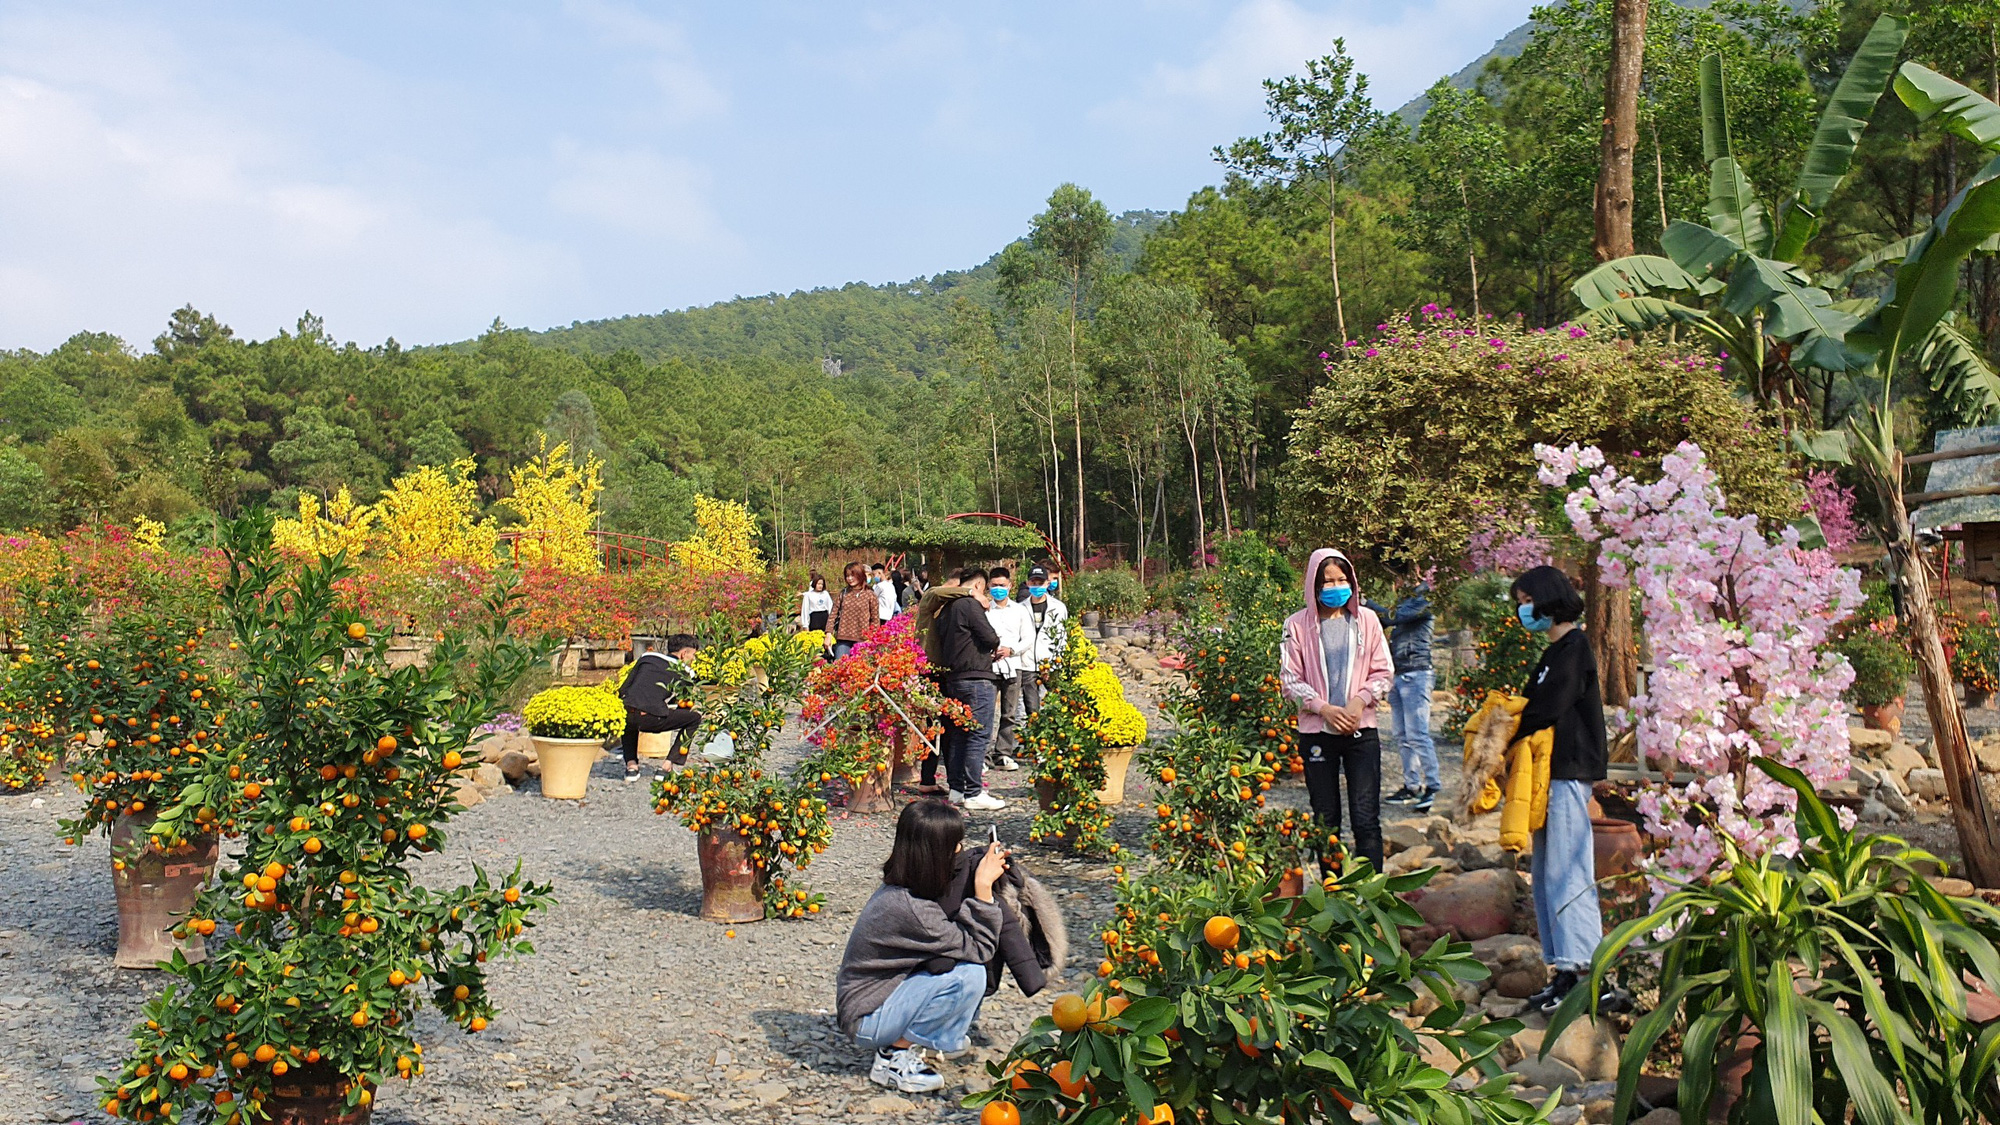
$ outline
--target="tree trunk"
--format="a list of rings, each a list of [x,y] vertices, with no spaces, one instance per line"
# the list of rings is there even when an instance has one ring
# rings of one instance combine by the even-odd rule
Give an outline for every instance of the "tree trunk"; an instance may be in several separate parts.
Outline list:
[[[1884,489],[1892,538],[1888,547],[1907,613],[1937,759],[1943,773],[1965,867],[1963,874],[1979,887],[2000,887],[2000,841],[1971,750],[1962,707],[1954,691],[1931,592],[1931,576],[1914,540],[1900,488]],[[1891,480],[1899,486],[1904,476],[1901,453],[1893,453]]]
[[[1585,626],[1599,670],[1600,692],[1605,707],[1625,707],[1636,692],[1637,666],[1632,626],[1632,606],[1629,587],[1607,587],[1602,583],[1597,550],[1593,545],[1581,573],[1586,615]]]
[[[1338,170],[1329,173],[1329,247],[1333,295],[1335,301],[1337,325],[1343,346],[1349,338],[1345,324],[1341,286],[1338,268],[1337,247],[1337,186]]]
[[[1605,109],[1600,150],[1600,168],[1594,205],[1595,255],[1599,262],[1633,255],[1633,162],[1637,139],[1637,103],[1642,74],[1648,0],[1613,0],[1611,57],[1605,87]]]

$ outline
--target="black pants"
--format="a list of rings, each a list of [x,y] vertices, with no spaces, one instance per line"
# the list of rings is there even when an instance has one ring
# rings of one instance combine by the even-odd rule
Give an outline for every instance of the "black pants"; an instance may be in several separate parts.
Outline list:
[[[702,715],[694,708],[676,708],[666,716],[657,716],[628,709],[626,725],[621,740],[621,748],[624,761],[629,764],[636,764],[638,757],[638,742],[640,733],[662,733],[689,729],[699,725]],[[676,761],[685,760],[689,747],[678,746],[674,757]]]
[[[1321,821],[1338,833],[1342,826],[1341,789],[1340,776],[1344,769],[1348,790],[1348,810],[1351,814],[1353,852],[1369,859],[1377,871],[1382,870],[1384,849],[1380,821],[1380,741],[1376,728],[1363,728],[1351,735],[1323,732],[1300,735],[1305,764],[1305,778],[1312,808]]]

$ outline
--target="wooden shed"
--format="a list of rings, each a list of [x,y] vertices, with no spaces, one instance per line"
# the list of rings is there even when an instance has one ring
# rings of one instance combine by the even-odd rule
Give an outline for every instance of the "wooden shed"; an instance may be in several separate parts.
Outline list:
[[[1984,585],[2000,585],[2000,426],[1941,431],[1936,435],[1934,452],[1905,459],[1908,465],[1929,464],[1923,491],[1906,495],[1912,526],[1915,531],[1936,531],[1945,538],[1963,541],[1967,562],[1964,577]]]

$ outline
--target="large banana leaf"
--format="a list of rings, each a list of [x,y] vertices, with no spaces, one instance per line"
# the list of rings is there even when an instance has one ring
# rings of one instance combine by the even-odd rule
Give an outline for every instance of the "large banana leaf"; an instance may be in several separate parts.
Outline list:
[[[1769,257],[1795,261],[1818,228],[1820,214],[1848,172],[1859,141],[1874,107],[1891,80],[1897,57],[1907,36],[1907,25],[1891,15],[1878,18],[1841,77],[1821,117],[1796,185],[1795,196],[1783,213],[1783,226]]]
[[[1849,435],[1845,429],[1814,431],[1794,431],[1791,440],[1792,448],[1804,456],[1820,461],[1844,464],[1852,463],[1849,448]]]
[[[1895,91],[1921,122],[1941,116],[1946,130],[1983,148],[2000,152],[2000,106],[1967,87],[1916,63],[1905,63],[1895,80]]]
[[[1710,226],[1742,248],[1759,255],[1767,253],[1774,234],[1768,213],[1755,196],[1754,189],[1734,158],[1728,118],[1726,87],[1719,55],[1711,54],[1701,59],[1700,78],[1704,153],[1710,164],[1711,179],[1706,213]]]
[[[1661,245],[1669,257],[1693,278],[1706,282],[1728,275],[1728,265],[1742,252],[1742,247],[1734,240],[1711,228],[1682,220],[1674,220],[1661,236]]]
[[[1698,282],[1671,259],[1652,255],[1634,255],[1601,264],[1574,283],[1571,288],[1585,308],[1597,308],[1628,297],[1643,296],[1660,289],[1685,290],[1697,288]]]
[[[1716,328],[1713,317],[1706,311],[1656,297],[1640,296],[1617,300],[1586,311],[1579,321],[1583,323],[1638,332],[1679,324],[1707,330]]]
[[[1826,286],[1832,289],[1845,289],[1855,280],[1891,262],[1900,262],[1923,240],[1924,232],[1918,233],[1895,240],[1863,256],[1842,272],[1827,279]]]
[[[1951,308],[1957,296],[1959,264],[1985,241],[2000,233],[2000,158],[1994,159],[1972,178],[1935,219],[1918,246],[1913,249],[1895,275],[1894,290],[1878,314],[1881,344],[1892,371],[1899,350],[1925,338]]]
[[[1929,385],[1959,429],[1987,425],[2000,415],[2000,377],[1979,347],[1948,319],[1938,323],[1924,340],[1915,356],[1918,367],[1924,372]]]
[[[1839,342],[1848,330],[1861,323],[1861,318],[1833,307],[1830,295],[1803,280],[1790,264],[1748,255],[1732,271],[1728,288],[1721,299],[1724,309],[1744,318],[1761,308],[1766,312],[1765,332],[1777,339],[1792,339],[1812,332]]]

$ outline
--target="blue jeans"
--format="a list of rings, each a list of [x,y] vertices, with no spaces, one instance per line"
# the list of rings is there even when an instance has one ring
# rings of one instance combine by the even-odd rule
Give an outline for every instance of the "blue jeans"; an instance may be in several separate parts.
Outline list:
[[[857,642],[845,641],[836,641],[833,647],[834,659],[838,660],[846,657],[851,651]]]
[[[1425,668],[1398,673],[1393,680],[1390,699],[1401,763],[1403,785],[1409,789],[1441,789],[1437,749],[1430,731],[1431,700],[1434,687],[1434,670]]]
[[[860,1045],[875,1049],[888,1048],[901,1038],[929,1049],[947,1053],[963,1050],[969,1045],[968,1032],[984,998],[987,981],[987,967],[973,963],[961,963],[945,974],[918,973],[905,979],[876,1011],[860,1019],[854,1036]]]
[[[993,680],[982,678],[964,678],[947,681],[944,695],[967,704],[978,727],[973,730],[962,730],[953,724],[947,724],[944,755],[948,787],[968,797],[976,795],[984,789],[983,776],[987,749],[994,736],[997,686]]]
[[[1593,828],[1589,813],[1591,783],[1573,780],[1551,781],[1545,827],[1534,832],[1531,867],[1534,899],[1544,961],[1553,968],[1586,973],[1604,934],[1594,868]]]

